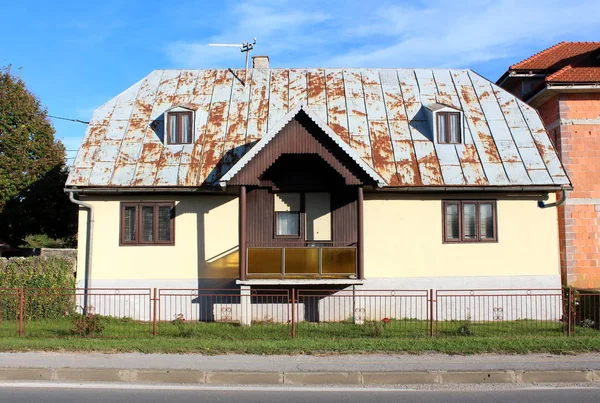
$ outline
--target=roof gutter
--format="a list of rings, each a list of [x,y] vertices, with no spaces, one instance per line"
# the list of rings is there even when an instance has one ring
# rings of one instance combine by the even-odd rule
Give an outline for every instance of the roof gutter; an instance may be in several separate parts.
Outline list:
[[[86,235],[85,263],[84,276],[84,314],[87,313],[89,305],[89,290],[91,287],[92,251],[94,216],[94,211],[92,205],[74,198],[74,191],[65,188],[65,192],[69,194],[69,200],[73,203],[88,210],[88,219]]]
[[[141,187],[137,188],[133,187],[127,188],[120,187],[116,188],[69,188],[64,191],[81,194],[112,194],[135,193],[162,193],[160,194],[169,193],[187,193],[210,194],[223,194],[222,190],[218,187],[207,189],[183,187],[159,187],[155,188],[151,187]]]
[[[467,192],[482,192],[486,193],[503,192],[543,192],[545,193],[568,190],[572,190],[572,186],[496,186],[492,187],[470,186],[454,186],[450,187],[442,186],[410,186],[406,187],[387,187],[383,189],[383,191],[406,192]]]

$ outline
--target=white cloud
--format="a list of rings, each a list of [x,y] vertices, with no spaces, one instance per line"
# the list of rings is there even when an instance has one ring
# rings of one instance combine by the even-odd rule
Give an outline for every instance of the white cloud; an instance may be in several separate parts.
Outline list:
[[[393,2],[374,6],[363,1],[347,1],[334,4],[310,0],[302,2],[268,2],[256,0],[248,0],[223,11],[222,30],[201,43],[175,43],[168,46],[167,51],[171,61],[178,67],[208,67],[241,66],[244,58],[233,49],[210,48],[204,44],[211,41],[236,42],[258,37],[257,54],[268,54],[274,64],[283,66],[378,67],[466,67],[499,59],[524,57],[562,40],[581,40],[580,35],[600,35],[597,17],[600,13],[600,2],[593,0],[582,0],[572,3],[555,0],[540,0],[454,1],[434,0]]]

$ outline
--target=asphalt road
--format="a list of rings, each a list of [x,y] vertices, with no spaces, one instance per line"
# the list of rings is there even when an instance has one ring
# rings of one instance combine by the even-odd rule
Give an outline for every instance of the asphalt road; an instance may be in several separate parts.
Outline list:
[[[600,388],[540,388],[513,390],[475,390],[471,391],[457,390],[429,391],[425,390],[345,389],[330,389],[322,388],[315,390],[289,389],[279,388],[251,389],[237,388],[180,390],[180,389],[161,390],[93,388],[80,388],[8,387],[2,386],[0,390],[0,402],[23,403],[28,402],[60,403],[81,402],[91,403],[100,402],[116,402],[139,403],[164,402],[174,403],[193,402],[225,402],[229,403],[246,402],[277,402],[296,403],[341,402],[345,403],[410,402],[478,403],[483,402],[533,402],[556,403],[575,402],[580,403],[600,401]]]

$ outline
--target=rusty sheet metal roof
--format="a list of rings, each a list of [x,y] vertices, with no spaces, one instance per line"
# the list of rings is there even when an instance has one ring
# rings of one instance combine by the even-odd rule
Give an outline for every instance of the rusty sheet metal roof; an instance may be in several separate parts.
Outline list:
[[[336,135],[360,162],[385,182],[386,187],[443,186],[571,186],[536,110],[470,70],[426,69],[255,69],[249,71],[247,85],[243,84],[244,70],[157,70],[96,110],[90,122],[67,182],[67,187],[185,187],[218,186],[221,179],[259,140],[281,124],[289,113],[300,105]],[[464,115],[463,144],[439,144],[433,140],[432,127],[424,106],[435,103],[457,106]],[[164,145],[164,112],[175,106],[181,106],[195,111],[193,145]]]

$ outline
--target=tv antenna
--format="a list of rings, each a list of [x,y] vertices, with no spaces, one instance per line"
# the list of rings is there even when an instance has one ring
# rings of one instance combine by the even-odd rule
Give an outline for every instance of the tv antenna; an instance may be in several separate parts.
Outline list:
[[[245,71],[244,86],[247,80],[247,75],[249,58],[249,54],[253,49],[257,41],[255,37],[252,42],[244,42],[240,44],[208,44],[208,46],[219,47],[239,47],[241,52],[245,54]]]

